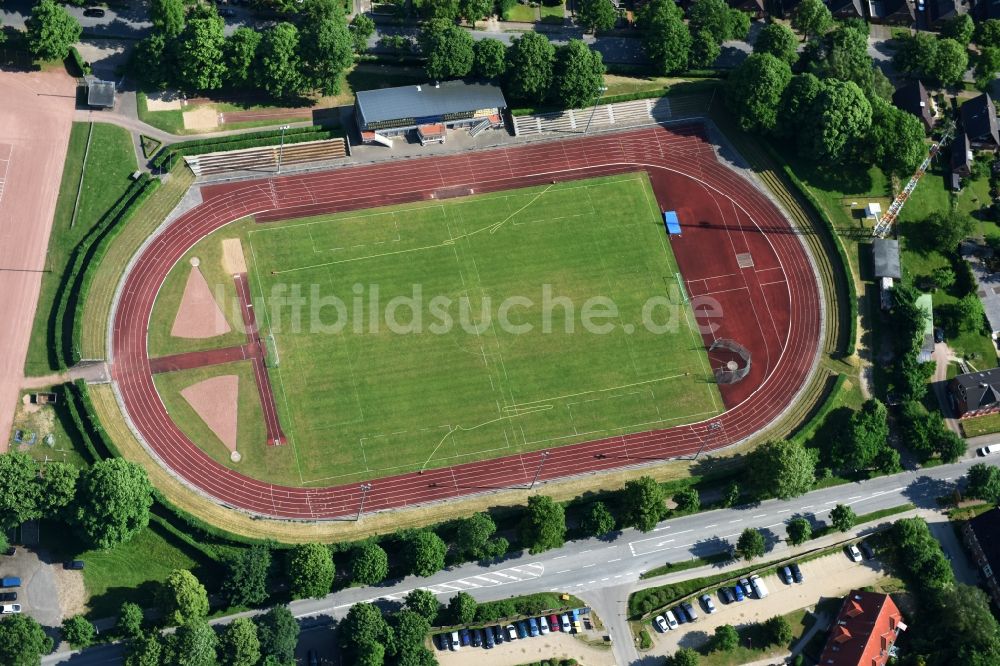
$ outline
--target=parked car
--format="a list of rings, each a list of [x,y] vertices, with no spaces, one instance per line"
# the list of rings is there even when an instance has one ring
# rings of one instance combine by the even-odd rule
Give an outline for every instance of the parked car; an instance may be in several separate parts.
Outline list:
[[[524,639],[530,636],[530,631],[526,622],[522,620],[515,623],[518,639]]]
[[[529,632],[531,637],[535,637],[539,636],[539,626],[537,620],[534,618],[529,618],[528,621],[529,628]]]
[[[471,647],[480,647],[483,643],[482,632],[478,629],[470,629],[471,641]]]
[[[791,563],[790,567],[793,578],[796,583],[802,583],[804,579],[803,575],[799,566],[797,563]]]
[[[757,575],[752,575],[750,578],[750,583],[753,590],[758,599],[762,599],[768,596],[769,592],[761,577]]]
[[[862,561],[862,555],[857,546],[853,544],[849,544],[846,548],[847,553],[849,557],[852,561],[857,563]]]
[[[499,644],[503,643],[506,637],[503,628],[498,625],[492,626],[492,630],[494,637],[495,643]]]
[[[492,630],[488,627],[482,629],[484,649],[491,649],[495,646],[495,642]]]
[[[662,633],[666,633],[669,629],[665,618],[661,615],[654,617],[654,626]]]
[[[741,578],[739,581],[740,588],[741,587],[745,597],[749,597],[753,595],[753,590],[748,579],[746,578]]]
[[[693,606],[689,601],[686,601],[681,603],[680,607],[683,609],[687,616],[688,620],[692,622],[698,620],[698,615]]]
[[[668,626],[672,630],[678,628],[679,624],[673,612],[667,609],[664,614],[664,618]]]
[[[83,570],[85,567],[85,562],[82,560],[74,560],[64,563],[64,569],[73,570]]]
[[[453,631],[450,636],[450,649],[454,651],[460,650],[461,646],[461,640],[458,631]]]
[[[869,544],[865,541],[858,542],[858,546],[866,560],[875,558],[875,553]]]
[[[554,614],[548,617],[550,630],[553,631],[561,631],[561,624],[557,615]]]
[[[568,633],[571,631],[571,624],[569,616],[567,613],[562,614],[560,619],[561,621],[561,628],[563,632]]]
[[[727,587],[719,588],[718,593],[720,599],[724,604],[728,604],[733,603],[734,599],[732,591]]]
[[[106,16],[106,12],[103,8],[97,7],[89,7],[84,10],[83,15],[86,17],[101,18]]]
[[[716,612],[716,607],[710,595],[706,593],[701,596],[700,599],[705,609],[708,614],[712,614]]]
[[[0,602],[11,602],[17,600],[17,592],[4,592],[0,594]]]
[[[741,602],[745,599],[745,595],[742,586],[738,584],[738,585],[732,587],[732,591],[737,602]]]
[[[509,624],[506,628],[507,638],[508,641],[512,641],[524,637],[519,635],[517,628],[513,624]]]
[[[934,329],[934,343],[941,343],[945,341],[945,334],[943,329],[936,327]]]
[[[439,651],[443,651],[447,649],[450,645],[451,640],[448,634],[440,633],[442,634],[435,634],[433,642],[435,646]]]
[[[21,613],[21,604],[4,604],[0,606],[0,614],[14,614]]]
[[[537,620],[541,634],[543,635],[548,634],[550,630],[548,624],[547,618],[541,615]]]
[[[781,575],[783,580],[787,585],[791,585],[793,582],[793,578],[791,570],[787,565],[781,569]]]
[[[11,576],[12,577],[6,577],[0,578],[0,587],[5,588],[16,587],[20,587],[21,583],[20,578]]]
[[[997,452],[1000,448],[1000,445],[991,445],[989,446],[985,446],[978,449],[977,452],[980,456],[987,456]]]
[[[461,646],[471,646],[471,638],[470,633],[468,629],[459,629],[460,643]]]

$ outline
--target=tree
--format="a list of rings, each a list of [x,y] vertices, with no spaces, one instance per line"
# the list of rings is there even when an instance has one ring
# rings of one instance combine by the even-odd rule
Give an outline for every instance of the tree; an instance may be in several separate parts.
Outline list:
[[[798,136],[800,128],[810,123],[810,119],[807,115],[811,110],[816,98],[823,89],[823,83],[814,75],[809,72],[793,76],[783,93],[779,104],[777,124],[774,132],[779,135],[794,138]]]
[[[300,46],[302,53],[302,71],[306,87],[320,91],[326,95],[339,94],[343,75],[354,62],[354,39],[341,15],[304,25],[300,33]]]
[[[616,522],[614,517],[603,502],[597,501],[589,506],[588,510],[581,523],[581,527],[585,534],[592,536],[603,536],[615,530]]]
[[[53,640],[47,636],[39,623],[26,614],[14,614],[4,617],[0,622],[0,663],[12,666],[27,666],[38,664],[41,656],[50,652],[53,648]]]
[[[122,458],[112,458],[97,462],[82,473],[78,489],[74,524],[86,543],[92,547],[106,550],[130,540],[148,525],[149,511],[152,504],[152,488],[144,469],[138,465]]]
[[[504,74],[506,66],[506,46],[497,39],[487,38],[476,42],[474,46],[474,71],[480,77],[488,79],[496,79]]]
[[[792,629],[788,621],[782,616],[774,616],[763,623],[763,631],[767,639],[769,645],[780,645],[789,643],[793,637]]]
[[[42,60],[61,60],[66,58],[72,45],[79,40],[82,30],[79,22],[64,9],[52,0],[41,0],[34,7],[29,18],[25,21],[28,46],[31,53]]]
[[[12,451],[0,456],[0,529],[7,530],[15,527],[26,521],[41,517],[38,511],[39,495],[39,487],[36,482],[37,474],[37,465],[31,457],[21,452]]]
[[[150,88],[165,88],[170,84],[175,74],[173,51],[174,42],[159,33],[154,33],[137,43],[130,62],[130,67],[139,81]]]
[[[633,527],[644,532],[650,532],[666,514],[665,501],[665,494],[661,486],[652,477],[645,476],[626,482],[622,495],[621,506],[621,521],[624,526]]]
[[[203,619],[190,621],[177,629],[171,642],[173,657],[169,662],[180,666],[215,666],[217,662],[218,637],[210,625]]]
[[[983,47],[976,58],[974,74],[977,87],[981,90],[985,91],[996,77],[997,73],[1000,72],[1000,48],[994,47]]]
[[[974,40],[981,48],[1000,48],[1000,19],[988,19],[975,25]]]
[[[857,516],[851,507],[842,504],[838,504],[830,511],[830,516],[831,524],[837,529],[842,532],[846,532],[853,528],[857,520]]]
[[[814,121],[807,125],[809,131],[800,132],[800,152],[812,159],[839,163],[846,159],[852,150],[858,147],[868,133],[872,119],[872,106],[856,83],[847,81],[827,80],[809,111]]]
[[[945,86],[949,86],[959,83],[968,67],[968,54],[966,48],[961,44],[953,39],[944,38],[938,40],[935,56],[931,70],[925,72]]]
[[[425,24],[419,35],[419,43],[422,51],[426,58],[425,70],[431,79],[436,80],[464,77],[472,70],[474,55],[474,42],[470,33],[460,28],[447,19],[433,19]]]
[[[857,29],[846,26],[840,26],[826,36],[825,57],[818,69],[824,79],[832,78],[855,83],[863,91],[868,92],[872,90],[873,76],[873,62],[868,52],[867,34]]]
[[[301,73],[302,65],[299,55],[300,49],[298,29],[290,23],[280,23],[265,31],[260,44],[258,60],[257,85],[276,99],[286,99],[294,97],[302,93],[305,87],[305,81]]]
[[[293,598],[320,598],[329,593],[334,579],[335,569],[329,549],[324,545],[316,543],[306,543],[297,545],[292,548],[287,558],[287,574],[290,590]]]
[[[264,659],[262,663],[267,664],[273,663],[284,664],[294,661],[294,653],[298,640],[300,629],[299,624],[286,606],[274,606],[262,615],[258,616],[252,621],[256,624],[261,654]],[[267,662],[268,657],[273,658],[273,662]]]
[[[726,624],[716,628],[713,641],[713,650],[718,651],[727,652],[736,649],[739,645],[739,635],[736,629],[731,625]]]
[[[160,666],[164,663],[163,654],[163,646],[160,640],[160,634],[154,631],[147,634],[141,634],[129,640],[127,644],[127,651],[125,661],[125,666]]]
[[[704,30],[709,32],[717,44],[732,39],[745,39],[749,30],[749,21],[745,20],[743,12],[731,8],[725,0],[695,0],[688,9],[687,14],[692,35]]]
[[[480,559],[485,557],[485,547],[496,530],[496,526],[492,518],[487,513],[477,513],[466,519],[459,521],[455,533],[455,547],[460,557]]]
[[[918,118],[879,98],[871,99],[873,115],[867,142],[870,148],[872,161],[880,166],[884,171],[902,176],[913,172],[922,161],[926,153],[925,130]]]
[[[683,11],[671,0],[651,0],[638,13],[637,24],[643,31],[643,48],[653,67],[659,74],[673,74],[687,69],[692,36],[683,21]]]
[[[993,504],[1000,502],[1000,468],[982,463],[978,463],[970,467],[967,473],[967,486],[965,492],[966,497],[981,499]]]
[[[711,67],[721,53],[721,48],[709,31],[703,29],[696,32],[692,31],[691,36],[691,43],[689,57],[689,66],[695,68],[706,68]]]
[[[831,12],[821,0],[803,0],[794,11],[791,22],[793,28],[802,33],[807,37],[818,37],[827,31],[833,24],[833,18]]]
[[[723,506],[728,508],[734,506],[739,502],[741,494],[741,489],[737,481],[732,481],[726,489],[723,498]]]
[[[953,211],[948,213],[934,212],[924,219],[923,224],[928,235],[935,248],[946,254],[953,252],[962,240],[972,235],[975,230],[975,224],[970,216]]]
[[[203,18],[190,18],[180,36],[182,47],[178,49],[179,81],[182,87],[191,92],[221,88],[226,71],[223,56],[226,39],[223,31],[224,25],[223,21],[213,9],[210,15]]]
[[[227,562],[227,574],[221,586],[221,591],[233,606],[259,606],[267,599],[269,575],[272,563],[272,554],[269,545],[257,544],[239,553]]]
[[[404,607],[409,610],[419,614],[426,618],[431,623],[435,622],[441,606],[436,597],[430,590],[418,588],[408,593],[404,600]]]
[[[184,29],[186,9],[183,0],[152,0],[150,7],[150,18],[156,31],[165,37],[169,38],[179,36]]]
[[[240,617],[229,623],[223,632],[220,641],[220,653],[221,661],[229,666],[256,666],[261,657],[260,641],[258,637],[257,628],[250,618]]]
[[[83,649],[90,646],[93,642],[96,633],[94,625],[82,615],[77,615],[64,620],[61,627],[61,638],[75,649]]]
[[[567,108],[580,107],[591,103],[600,95],[604,80],[605,67],[600,52],[590,49],[582,40],[572,39],[557,49],[551,95],[561,105]]]
[[[799,443],[782,440],[766,442],[747,455],[747,476],[753,485],[755,495],[759,498],[773,496],[782,499],[789,499],[809,491],[815,482],[815,461],[808,451]]]
[[[763,533],[756,529],[750,528],[746,528],[741,534],[737,542],[736,549],[737,555],[748,561],[758,557],[763,556],[766,551],[766,544]]]
[[[690,648],[680,648],[671,656],[666,658],[665,666],[698,666],[700,659],[699,654],[694,650]]]
[[[507,60],[506,75],[508,92],[516,99],[536,102],[541,101],[547,96],[552,82],[555,57],[555,48],[547,37],[535,32],[528,32],[514,39],[507,51]]]
[[[369,39],[376,33],[376,26],[372,18],[366,14],[362,13],[357,13],[350,22],[349,28],[354,51],[359,54],[366,52],[368,48]]]
[[[370,643],[385,645],[390,643],[390,630],[380,610],[371,603],[358,603],[353,605],[340,625],[338,633],[342,645],[348,646],[348,652],[350,652],[350,647]]]
[[[956,16],[945,22],[940,31],[940,36],[954,40],[963,46],[968,46],[972,39],[975,29],[975,25],[971,16],[963,13]]]
[[[919,32],[914,35],[900,39],[893,59],[894,67],[901,72],[911,74],[930,74],[936,60],[939,42],[932,33]]]
[[[353,583],[364,585],[374,585],[384,580],[388,573],[388,557],[384,549],[379,546],[374,540],[369,540],[354,549],[351,559],[351,575]],[[324,593],[328,593],[332,582],[332,578]],[[333,564],[327,552],[327,557],[332,569]],[[322,596],[317,594],[312,596]]]
[[[223,58],[228,84],[240,88],[248,86],[252,83],[254,71],[257,66],[257,56],[262,37],[260,33],[250,28],[244,27],[239,27],[226,40],[223,51]]]
[[[144,618],[143,610],[137,603],[127,602],[122,602],[116,627],[118,635],[124,638],[135,639],[141,635]]]
[[[797,46],[798,42],[796,35],[785,25],[778,23],[769,23],[759,33],[753,47],[753,53],[768,53],[792,65],[798,60]]]
[[[477,21],[489,18],[493,14],[494,8],[494,4],[493,0],[459,0],[459,12],[462,17],[472,25]]]
[[[413,6],[420,14],[424,19],[445,19],[453,22],[459,17],[460,11],[460,0],[414,0]]]
[[[784,91],[792,77],[788,63],[767,53],[751,55],[733,71],[728,79],[726,87],[726,100],[730,108],[736,115],[740,127],[746,131],[761,132],[772,132],[777,124],[778,110]]]
[[[952,463],[958,460],[966,451],[967,446],[965,441],[954,432],[945,427],[941,421],[941,427],[938,431],[938,436],[935,442],[935,447],[936,451],[944,463]],[[941,415],[937,415],[939,419]]]
[[[886,407],[876,399],[870,399],[862,405],[861,409],[852,414],[846,432],[842,437],[837,438],[833,445],[832,458],[835,464],[849,470],[862,470],[871,468],[876,458],[887,443],[889,432]]]
[[[356,652],[356,657],[358,666],[382,666],[385,662],[385,648],[382,644],[366,641],[357,645]]]
[[[812,535],[812,528],[810,523],[805,517],[795,517],[789,521],[786,527],[786,531],[788,536],[788,541],[793,545],[801,545],[810,539]]]
[[[431,530],[415,530],[406,535],[404,542],[403,557],[408,571],[414,575],[426,577],[444,568],[447,547],[443,540]]]
[[[407,610],[403,610],[392,614],[391,619],[394,641],[393,652],[401,657],[401,662],[404,656],[409,656],[424,650],[424,640],[430,632],[431,626],[427,619],[422,615]]]
[[[563,506],[546,496],[533,496],[528,499],[527,512],[519,527],[522,540],[528,547],[531,554],[536,554],[551,549],[561,547],[565,542],[566,529],[565,512]]]
[[[464,592],[459,592],[450,599],[447,608],[447,613],[453,624],[466,624],[470,623],[474,620],[478,605],[475,599],[470,595]]]
[[[193,620],[200,620],[207,616],[209,608],[208,596],[204,586],[200,583],[193,573],[187,570],[174,570],[167,578],[162,587],[160,597],[160,605],[163,610],[163,615],[167,624],[179,626]]]
[[[586,30],[596,33],[611,30],[617,21],[618,17],[615,7],[609,0],[579,0],[576,4],[576,15],[577,23]]]
[[[700,506],[700,497],[697,489],[690,487],[681,490],[675,493],[672,499],[676,505],[676,510],[680,512],[695,512],[699,510]]]

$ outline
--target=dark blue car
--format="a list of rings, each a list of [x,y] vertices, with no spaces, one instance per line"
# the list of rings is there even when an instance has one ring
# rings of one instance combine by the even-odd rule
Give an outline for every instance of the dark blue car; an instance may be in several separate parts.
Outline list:
[[[538,624],[535,618],[529,618],[528,622],[529,624],[529,631],[531,637],[537,637],[539,634],[539,629]]]
[[[529,635],[529,631],[526,624],[523,620],[515,623],[516,631],[519,639],[526,639]]]

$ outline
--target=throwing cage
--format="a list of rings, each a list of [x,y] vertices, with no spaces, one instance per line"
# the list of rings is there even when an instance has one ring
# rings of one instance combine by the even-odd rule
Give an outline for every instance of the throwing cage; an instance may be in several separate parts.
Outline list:
[[[751,352],[732,339],[721,338],[714,341],[709,348],[708,354],[717,384],[733,384],[739,382],[749,374],[751,367]]]

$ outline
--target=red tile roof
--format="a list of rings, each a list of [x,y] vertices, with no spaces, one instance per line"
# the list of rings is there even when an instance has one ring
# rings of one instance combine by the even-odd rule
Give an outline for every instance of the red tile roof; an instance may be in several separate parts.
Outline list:
[[[905,628],[899,610],[889,595],[852,590],[845,600],[836,619],[819,662],[820,666],[885,666],[889,656],[888,652],[896,639],[897,632]]]

